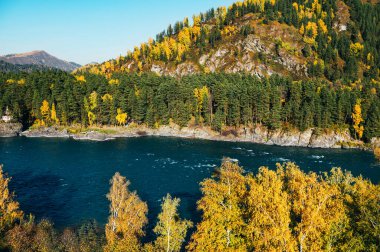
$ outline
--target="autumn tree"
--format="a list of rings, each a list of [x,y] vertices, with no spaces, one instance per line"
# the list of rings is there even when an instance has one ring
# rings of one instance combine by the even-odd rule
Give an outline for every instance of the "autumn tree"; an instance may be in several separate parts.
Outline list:
[[[156,226],[153,230],[157,237],[154,243],[154,251],[179,252],[185,239],[187,232],[188,228],[192,228],[192,222],[187,220],[181,220],[178,213],[178,208],[180,201],[177,197],[173,199],[169,194],[163,198],[163,202],[161,206],[162,210],[158,217],[158,222]]]
[[[204,119],[208,123],[212,122],[210,117],[211,115],[210,106],[210,92],[207,86],[203,86],[202,88],[195,88],[194,91],[194,96],[196,99],[196,114],[202,123]]]
[[[0,165],[0,237],[5,233],[3,232],[11,227],[16,222],[22,220],[23,216],[23,212],[19,208],[19,203],[14,200],[14,193],[9,190],[9,183],[11,178],[4,174],[2,165]]]
[[[291,211],[293,230],[299,251],[321,251],[326,246],[324,237],[330,234],[333,227],[338,224],[345,214],[343,201],[339,192],[338,187],[332,186],[326,181],[322,179],[314,173],[306,174],[302,171],[293,163],[288,163],[282,166],[278,164],[278,168],[282,174],[284,183],[284,188],[288,193],[291,206]]]
[[[147,219],[146,215],[148,210],[146,202],[141,201],[136,192],[129,191],[128,187],[131,183],[117,172],[110,181],[110,192],[106,195],[110,202],[110,215],[105,230],[106,234],[107,244],[105,247],[105,251],[141,251],[141,246],[140,239],[145,233],[143,229],[147,223]]]
[[[50,115],[50,109],[49,102],[47,100],[43,100],[42,104],[40,108],[40,111],[42,119],[45,125],[46,124],[49,122],[50,122],[50,118],[49,113]]]
[[[117,121],[119,125],[124,125],[126,124],[127,114],[128,113],[124,113],[121,108],[118,108],[117,110],[116,121]]]
[[[248,176],[248,183],[249,191],[246,198],[247,214],[248,222],[245,230],[248,244],[249,250],[262,251],[296,251],[295,246],[296,244],[291,231],[291,222],[289,198],[288,193],[284,189],[284,183],[279,174],[262,166],[256,176]]]
[[[50,118],[53,123],[58,124],[59,122],[59,120],[57,116],[56,108],[54,103],[52,103],[52,107],[50,113]]]
[[[361,139],[363,135],[364,130],[364,126],[359,124],[361,124],[364,121],[362,117],[361,106],[361,101],[359,98],[356,103],[353,109],[352,117],[353,123],[353,127],[358,138]]]
[[[214,179],[207,179],[201,182],[201,189],[203,196],[197,203],[198,209],[202,211],[202,221],[197,224],[196,231],[192,236],[188,248],[191,251],[227,251],[244,250],[246,243],[244,235],[244,230],[245,224],[243,214],[240,208],[246,192],[245,178],[242,174],[242,168],[235,163],[229,160],[224,160]]]

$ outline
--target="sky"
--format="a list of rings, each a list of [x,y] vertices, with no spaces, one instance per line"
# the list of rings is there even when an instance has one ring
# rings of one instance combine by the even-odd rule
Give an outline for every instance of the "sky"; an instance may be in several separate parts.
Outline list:
[[[204,12],[213,7],[228,6],[235,0],[105,0],[0,0],[0,55],[26,52],[36,50],[44,50],[50,54],[64,60],[76,62],[83,65],[92,62],[100,62],[123,55],[135,46],[147,41],[150,37],[155,39],[155,35],[168,27],[168,25],[187,17],[191,20],[192,15]]]

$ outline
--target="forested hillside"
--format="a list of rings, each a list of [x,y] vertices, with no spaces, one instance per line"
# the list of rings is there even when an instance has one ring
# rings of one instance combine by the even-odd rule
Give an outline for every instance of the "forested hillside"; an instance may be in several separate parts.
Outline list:
[[[379,5],[357,1],[297,2],[284,0],[272,1],[250,1],[236,3],[227,8],[221,7],[193,17],[192,25],[187,19],[174,25],[126,55],[99,65],[87,66],[71,74],[58,71],[37,71],[30,73],[1,73],[0,78],[0,115],[8,106],[15,119],[27,126],[75,125],[88,126],[140,124],[156,127],[172,122],[182,126],[194,126],[208,127],[219,132],[240,127],[251,128],[255,125],[263,125],[269,129],[302,130],[311,128],[340,130],[349,128],[353,138],[367,140],[380,136],[379,27]],[[184,74],[178,68],[191,70]]]
[[[13,64],[0,60],[0,72],[4,73],[5,72],[30,72],[38,70],[47,70],[51,68],[39,65],[30,65],[26,64],[22,65],[17,64]]]
[[[109,79],[102,75],[87,74],[75,76],[59,71],[49,71],[17,74],[11,73],[0,75],[0,91],[1,95],[0,108],[9,107],[17,120],[21,121],[26,125],[43,126],[80,124],[84,126],[99,125],[124,125],[132,121],[139,124],[144,123],[151,127],[167,124],[171,121],[181,126],[208,126],[221,133],[226,127],[251,126],[255,124],[261,124],[271,129],[289,129],[293,127],[303,130],[313,127],[324,129],[332,128],[337,129],[350,128],[353,136],[359,139],[364,138],[368,140],[373,137],[380,136],[380,86],[371,82],[352,87],[340,84],[332,84],[326,81],[316,80],[293,81],[289,78],[273,76],[268,79],[259,79],[255,76],[236,74],[211,74],[193,75],[177,79],[170,77],[161,77],[154,74],[115,74]]]
[[[127,54],[99,65],[86,66],[82,70],[108,75],[117,72],[141,72],[152,71],[160,74],[181,76],[193,73],[226,72],[245,72],[263,77],[276,73],[299,79],[310,77],[324,78],[334,82],[340,80],[348,84],[365,79],[377,81],[379,76],[380,19],[380,6],[376,4],[364,3],[359,0],[304,1],[276,0],[269,1],[261,0],[246,0],[227,7],[221,7],[193,16],[191,23],[187,18],[170,26],[156,36],[155,40],[151,39]]]

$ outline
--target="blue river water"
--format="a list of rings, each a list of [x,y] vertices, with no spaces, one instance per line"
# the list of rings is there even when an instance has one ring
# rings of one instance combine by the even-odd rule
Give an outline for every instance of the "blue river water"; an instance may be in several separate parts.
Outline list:
[[[141,199],[148,203],[150,225],[153,225],[160,210],[161,199],[168,193],[181,199],[180,212],[182,217],[196,221],[199,217],[196,207],[196,202],[200,197],[199,182],[211,176],[215,168],[220,165],[223,157],[236,158],[246,171],[255,172],[261,166],[269,166],[274,168],[276,163],[291,161],[295,162],[305,171],[323,172],[337,166],[350,171],[355,175],[361,175],[375,183],[380,183],[380,165],[370,152],[355,150],[316,149],[270,146],[248,143],[217,142],[204,140],[156,137],[125,138],[104,142],[77,141],[70,139],[53,139],[17,137],[13,138],[0,138],[0,164],[4,165],[4,169],[12,178],[10,186],[24,211],[35,215],[37,219],[46,218],[52,220],[57,228],[79,225],[85,221],[94,219],[101,224],[105,224],[108,216],[108,203],[106,196],[109,189],[109,180],[117,170],[131,182],[130,190],[136,190]]]

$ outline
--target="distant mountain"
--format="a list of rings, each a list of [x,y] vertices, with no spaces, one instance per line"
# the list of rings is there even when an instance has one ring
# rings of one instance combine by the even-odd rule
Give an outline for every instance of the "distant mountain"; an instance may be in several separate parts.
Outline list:
[[[49,68],[55,68],[70,72],[82,65],[78,65],[80,64],[59,59],[51,55],[44,51],[34,51],[30,52],[16,54],[11,54],[0,56],[0,60],[5,62],[17,65],[32,65],[43,66]]]

